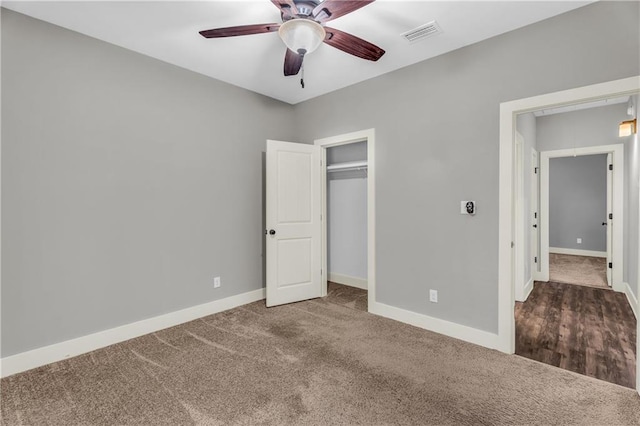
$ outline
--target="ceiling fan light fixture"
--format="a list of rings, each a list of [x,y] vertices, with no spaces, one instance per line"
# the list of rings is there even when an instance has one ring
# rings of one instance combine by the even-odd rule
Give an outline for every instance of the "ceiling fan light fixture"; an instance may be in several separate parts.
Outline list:
[[[280,27],[278,32],[280,37],[288,48],[292,51],[301,54],[307,54],[312,52],[317,49],[324,40],[326,35],[325,29],[318,23],[308,19],[298,18],[285,21]]]

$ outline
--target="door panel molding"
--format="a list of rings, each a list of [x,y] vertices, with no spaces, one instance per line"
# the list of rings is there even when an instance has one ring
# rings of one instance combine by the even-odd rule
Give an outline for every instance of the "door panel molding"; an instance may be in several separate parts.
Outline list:
[[[313,145],[267,140],[266,205],[266,303],[268,307],[309,299],[321,296],[321,225],[320,148]]]

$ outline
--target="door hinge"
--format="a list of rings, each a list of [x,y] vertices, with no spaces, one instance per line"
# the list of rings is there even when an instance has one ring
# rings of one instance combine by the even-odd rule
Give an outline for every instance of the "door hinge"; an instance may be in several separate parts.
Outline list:
[[[608,167],[611,172],[613,169],[613,164],[609,164],[609,167]]]
[[[611,221],[613,218],[613,214],[611,213],[610,212],[608,216]]]
[[[538,167],[534,167],[534,173],[537,174],[538,172]]]
[[[609,262],[608,265],[609,268],[612,269],[612,262]]]
[[[537,257],[534,257],[534,263],[537,263],[537,259],[538,261]]]
[[[534,218],[537,219],[537,212],[534,212]]]

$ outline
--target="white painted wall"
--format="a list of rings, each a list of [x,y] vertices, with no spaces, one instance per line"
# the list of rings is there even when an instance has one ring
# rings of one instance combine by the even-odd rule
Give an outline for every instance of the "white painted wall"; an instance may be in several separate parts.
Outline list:
[[[350,172],[351,176],[346,178],[335,176],[339,173],[330,174],[328,180],[328,270],[329,274],[338,274],[363,279],[367,279],[367,178],[362,176],[364,172]]]

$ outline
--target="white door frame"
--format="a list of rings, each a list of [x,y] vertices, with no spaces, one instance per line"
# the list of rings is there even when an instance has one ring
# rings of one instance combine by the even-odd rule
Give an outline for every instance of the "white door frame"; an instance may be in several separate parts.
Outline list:
[[[367,275],[368,297],[368,310],[370,311],[375,302],[375,270],[375,152],[375,130],[374,128],[316,140],[314,145],[319,145],[322,149],[321,157],[322,161],[321,173],[322,211],[322,258],[321,263],[323,272],[321,277],[322,297],[327,295],[327,279],[328,275],[327,266],[327,193],[326,148],[358,142],[367,142],[367,249]]]
[[[541,280],[540,273],[540,214],[539,191],[540,191],[539,172],[539,153],[533,147],[531,150],[531,170],[526,171],[531,174],[530,199],[530,211],[528,212],[531,222],[530,235],[531,251],[531,255],[529,260],[531,265],[531,284],[528,289],[529,294],[533,288],[533,282],[537,280]],[[528,296],[527,291],[524,293]]]
[[[526,242],[525,234],[524,195],[524,147],[525,145],[523,136],[517,130],[515,135],[514,168],[514,220],[514,247],[515,251],[514,260],[514,276],[515,300],[520,301],[525,301],[525,286],[527,278],[525,276],[525,240]]]
[[[499,257],[498,276],[498,349],[506,353],[515,353],[515,322],[514,311],[515,305],[513,275],[513,224],[514,220],[513,209],[513,184],[514,160],[513,156],[516,118],[517,114],[531,112],[542,109],[640,93],[640,76],[626,78],[527,98],[500,103],[499,197],[499,220],[498,253]],[[640,389],[640,367],[638,371],[637,389]],[[637,287],[640,295],[640,283],[631,283]],[[640,341],[640,326],[637,334]]]
[[[624,202],[624,144],[619,144],[545,151],[540,152],[540,224],[541,242],[540,246],[541,276],[540,281],[549,281],[549,201],[549,164],[551,158],[558,158],[589,155],[606,154],[612,154],[614,167],[613,172],[613,204],[611,212],[607,211],[607,215],[612,212],[616,226],[613,226],[612,269],[613,290],[624,292],[623,273],[623,240]]]

